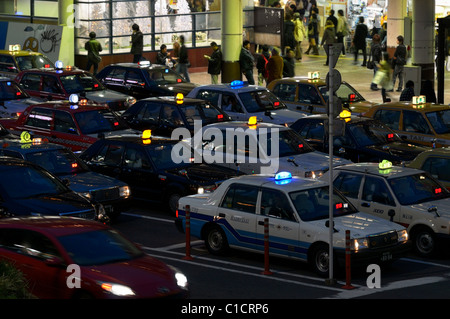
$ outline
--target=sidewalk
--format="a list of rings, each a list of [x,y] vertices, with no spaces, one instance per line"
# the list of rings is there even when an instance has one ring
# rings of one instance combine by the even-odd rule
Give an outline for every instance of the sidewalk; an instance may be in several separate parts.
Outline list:
[[[342,81],[346,81],[351,85],[367,100],[378,103],[382,103],[381,90],[373,91],[369,88],[373,77],[373,71],[361,66],[363,58],[361,53],[358,57],[358,63],[354,65],[354,57],[353,53],[346,53],[346,56],[340,56],[335,68],[341,73]],[[296,75],[301,76],[306,76],[308,72],[315,71],[320,71],[321,78],[325,78],[329,71],[329,67],[324,65],[326,61],[326,56],[322,46],[319,51],[320,56],[303,54],[302,62],[296,62]],[[210,84],[210,75],[200,69],[201,72],[197,72],[191,71],[190,76],[191,82],[199,84]],[[450,72],[446,72],[444,100],[444,104],[450,104]],[[388,93],[394,103],[399,100],[400,92],[394,92],[398,85],[398,79],[394,91]],[[255,81],[257,84],[257,72],[255,67],[254,72]],[[437,96],[437,85],[435,91]],[[305,47],[303,51],[307,49]]]

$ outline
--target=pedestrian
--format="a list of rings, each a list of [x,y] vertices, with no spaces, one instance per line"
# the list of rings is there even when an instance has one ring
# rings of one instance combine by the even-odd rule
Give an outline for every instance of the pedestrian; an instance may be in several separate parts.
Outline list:
[[[330,19],[326,21],[326,23],[322,37],[321,46],[332,44],[336,42],[336,38],[335,27],[331,19]],[[329,52],[327,48],[325,51],[327,55],[326,63],[323,65],[328,66],[329,64]]]
[[[420,95],[425,95],[427,104],[428,103],[436,103],[437,101],[435,91],[433,87],[433,82],[430,80],[425,80],[422,85],[422,87],[420,91]]]
[[[156,60],[155,63],[156,64],[169,66],[171,68],[175,65],[175,61],[170,57],[170,53],[168,52],[167,51],[167,47],[164,43],[160,46],[160,50],[157,54]]]
[[[241,49],[239,60],[241,72],[244,74],[247,80],[250,85],[254,85],[255,81],[253,75],[253,70],[255,62],[255,60],[251,52],[250,51],[250,43],[248,40],[244,40],[243,45]]]
[[[178,62],[176,66],[176,71],[183,76],[186,81],[190,83],[190,78],[188,68],[190,67],[190,63],[189,61],[187,48],[185,45],[185,38],[182,34],[179,37],[179,45],[180,43]]]
[[[267,66],[268,70],[268,77],[267,84],[276,79],[281,79],[283,75],[284,64],[283,59],[280,55],[280,49],[276,47],[275,46],[272,50],[270,59]]]
[[[100,52],[102,51],[102,47],[100,42],[96,39],[96,33],[92,31],[92,32],[89,33],[90,40],[85,43],[85,49],[88,53],[87,57],[88,61],[87,60],[86,71],[87,69],[88,73],[93,65],[93,75],[96,75],[98,70],[99,63],[100,63],[102,59],[99,53]]]
[[[335,15],[335,10],[331,9],[328,17],[327,18],[325,23],[329,20],[331,20],[334,26],[337,27],[338,24],[338,20]]]
[[[131,49],[130,53],[133,54],[133,63],[137,63],[138,62],[142,59],[143,47],[143,34],[140,30],[139,25],[133,23],[132,27],[133,33],[132,31],[131,39],[130,44],[131,42]]]
[[[208,68],[207,72],[210,74],[211,78],[211,83],[214,84],[218,84],[218,79],[220,72],[221,74],[222,60],[222,53],[219,47],[216,42],[211,42],[210,45],[213,51],[214,52],[210,55],[212,56],[205,55],[204,57],[208,59]]]
[[[383,58],[379,64],[377,72],[374,77],[373,81],[377,86],[381,86],[381,91],[383,103],[391,101],[387,93],[391,91],[392,87],[392,83],[391,76],[392,70],[391,65],[389,62],[389,55],[387,52],[383,52]]]
[[[303,60],[302,59],[302,48],[301,46],[302,42],[307,35],[307,33],[300,15],[300,13],[296,12],[294,14],[294,38],[296,43],[295,50],[295,58],[299,61]]]
[[[402,92],[400,96],[399,101],[407,101],[411,102],[412,100],[412,98],[415,94],[414,87],[414,83],[412,80],[408,80],[406,83],[405,88]]]
[[[295,53],[293,49],[291,48],[286,48],[286,50],[285,54],[283,58],[283,77],[294,77],[295,75]]]
[[[380,40],[381,39],[379,34],[375,34],[372,39],[372,42],[370,51],[369,60],[367,63],[368,67],[369,67],[370,62],[373,66],[373,71],[374,77],[378,69],[378,67],[381,61],[382,57],[382,50]],[[371,90],[378,90],[377,84],[376,84],[372,82],[370,86]]]
[[[403,42],[404,42],[404,40],[403,36],[399,35],[398,37],[397,35],[397,45],[392,61],[393,65],[392,66],[394,70],[393,75],[393,88],[395,87],[395,83],[397,78],[399,79],[398,88],[397,87],[397,92],[401,92],[403,87],[404,75],[404,65],[406,64],[407,60],[407,49]]]
[[[267,65],[271,55],[269,51],[269,46],[267,45],[263,45],[261,54],[259,55],[257,59],[256,66],[258,74],[258,85],[261,86],[263,85],[265,80],[267,86],[268,72]]]
[[[366,50],[366,40],[368,33],[368,28],[366,24],[364,22],[364,17],[360,16],[357,24],[355,30],[354,36],[352,41],[352,45],[354,48],[354,64],[357,64],[358,54],[361,49],[363,56],[363,62],[361,66],[366,66],[367,55]]]
[[[338,9],[338,16],[337,18],[338,22],[336,28],[337,43],[341,43],[342,45],[342,55],[345,55],[345,45],[344,40],[350,33],[350,31],[347,20],[342,9]]]
[[[318,31],[317,16],[314,12],[312,15],[311,13],[310,20],[308,26],[308,35],[309,45],[308,49],[304,53],[308,55],[311,50],[313,51],[312,54],[317,55],[319,55],[317,44],[318,44],[316,40]]]
[[[283,39],[283,47],[284,51],[287,47],[291,48],[295,48],[296,44],[295,42],[295,38],[294,34],[295,26],[293,19],[293,12],[291,16],[291,14],[286,15],[285,20],[284,18]]]

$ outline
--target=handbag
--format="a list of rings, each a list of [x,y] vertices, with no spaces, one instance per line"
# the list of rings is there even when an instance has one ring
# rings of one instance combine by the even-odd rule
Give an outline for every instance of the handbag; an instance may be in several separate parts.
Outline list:
[[[367,68],[370,69],[374,69],[374,65],[375,63],[374,62],[369,60],[366,65]]]

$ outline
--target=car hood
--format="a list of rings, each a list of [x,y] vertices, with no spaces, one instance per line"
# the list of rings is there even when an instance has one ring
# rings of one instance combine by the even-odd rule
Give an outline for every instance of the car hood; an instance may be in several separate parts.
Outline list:
[[[279,162],[278,168],[273,171],[265,171],[263,173],[274,174],[280,171],[289,171],[293,175],[304,177],[306,172],[314,171],[315,172],[319,171],[326,172],[329,168],[329,155],[318,151],[313,151],[307,153],[295,155],[296,156],[288,156],[276,158]],[[333,166],[338,166],[348,164],[352,162],[348,160],[340,157],[335,156],[333,160]]]
[[[93,211],[93,205],[85,198],[73,192],[61,193],[63,194],[42,196],[27,198],[22,198],[15,200],[11,203],[10,212],[19,215],[39,214],[42,215],[60,215],[72,214],[77,215],[77,212],[89,211]]]
[[[125,129],[121,130],[112,131],[97,133],[87,135],[96,138],[104,137],[123,136],[142,136],[142,132],[137,130],[131,129]]]
[[[378,103],[376,103],[367,101],[363,101],[359,102],[356,102],[350,103],[349,108],[352,114],[357,115],[362,115],[366,112],[373,106]]]
[[[206,164],[194,164],[181,168],[171,169],[166,171],[167,173],[180,176],[184,176],[193,182],[200,184],[207,185],[215,184],[217,185],[227,179],[238,176],[243,174],[236,170],[230,169],[216,165]]]
[[[85,266],[82,271],[85,276],[88,276],[97,282],[115,283],[127,286],[135,292],[137,298],[152,298],[165,296],[180,292],[180,289],[176,283],[173,270],[162,262],[145,254],[144,256],[126,261],[94,266]]]
[[[116,187],[124,186],[127,184],[123,182],[108,176],[103,175],[95,172],[87,171],[89,172],[84,172],[75,174],[59,175],[57,176],[61,179],[66,179],[70,182],[69,187],[74,191],[79,193],[82,192],[86,192],[99,189],[106,189]]]
[[[185,83],[167,84],[158,85],[158,87],[169,91],[169,92],[173,92],[174,94],[178,93],[182,93],[185,95],[186,95],[193,89],[198,86],[196,84],[188,82],[189,83],[183,82]]]
[[[0,102],[0,113],[4,113],[5,112],[10,113],[13,117],[17,117],[14,113],[22,112],[29,106],[34,104],[41,103],[43,103],[33,98],[25,98],[27,99],[14,100],[4,101]]]
[[[109,102],[124,101],[128,99],[126,98],[132,98],[132,97],[125,94],[108,89],[104,89],[106,90],[96,91],[90,91],[86,92],[86,98],[90,100],[94,101],[98,103],[105,103]]]
[[[276,124],[283,125],[287,124],[289,126],[299,119],[307,116],[303,113],[294,111],[287,109],[279,109],[270,111],[270,116],[265,114],[265,112],[256,112],[251,114],[258,117],[256,118],[263,122],[272,123]]]
[[[382,145],[376,145],[368,146],[367,149],[376,151],[380,153],[384,153],[386,158],[382,158],[391,161],[395,160],[400,161],[398,160],[410,161],[414,159],[418,154],[426,150],[431,149],[426,147],[417,146],[404,142],[393,142],[388,144]]]
[[[415,210],[425,214],[429,214],[430,218],[434,218],[436,215],[432,212],[428,212],[429,208],[435,206],[436,208],[436,212],[439,216],[447,218],[450,218],[450,198],[444,198],[446,199],[434,200],[428,202],[406,206],[402,206],[401,211],[402,209],[402,213],[407,213],[408,210]]]

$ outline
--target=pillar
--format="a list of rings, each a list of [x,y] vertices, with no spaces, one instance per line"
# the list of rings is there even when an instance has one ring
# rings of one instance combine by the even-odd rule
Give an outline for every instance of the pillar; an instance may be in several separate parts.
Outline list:
[[[404,36],[404,19],[407,13],[407,0],[389,0],[387,12],[388,16],[387,25],[387,50],[391,58],[395,51],[397,44],[397,36],[401,35]]]
[[[59,55],[59,60],[63,61],[64,65],[75,65],[75,28],[78,22],[75,18],[78,18],[78,14],[76,11],[76,7],[73,0],[58,0],[58,19],[59,25],[63,26],[63,30],[61,38],[61,43]]]
[[[243,39],[242,35],[243,29],[243,19],[242,0],[221,0],[221,20],[222,30],[221,49],[223,57],[222,70],[222,83],[229,83],[235,80],[241,79],[241,75],[239,63],[239,57]]]

